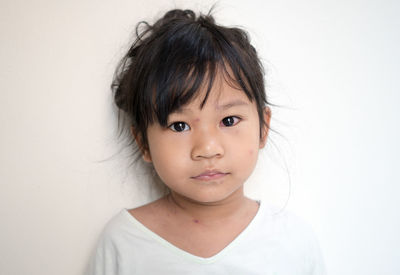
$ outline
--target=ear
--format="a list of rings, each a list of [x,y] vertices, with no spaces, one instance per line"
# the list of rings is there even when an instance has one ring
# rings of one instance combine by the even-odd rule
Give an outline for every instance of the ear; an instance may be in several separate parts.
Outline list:
[[[142,139],[133,126],[131,126],[131,133],[135,140],[142,155],[143,160],[146,162],[151,163],[152,161],[149,149],[146,148]]]
[[[260,143],[259,147],[260,149],[265,147],[268,135],[270,124],[271,115],[271,111],[269,107],[265,107],[264,110],[264,124],[261,133]]]

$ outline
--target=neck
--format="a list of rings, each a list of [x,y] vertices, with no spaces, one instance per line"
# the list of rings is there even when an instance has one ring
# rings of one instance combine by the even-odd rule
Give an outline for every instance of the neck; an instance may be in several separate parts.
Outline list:
[[[200,223],[206,225],[216,225],[245,214],[254,209],[256,203],[248,198],[244,196],[243,189],[242,187],[233,194],[224,200],[216,202],[208,202],[206,203],[194,201],[172,191],[164,198],[167,209],[171,214],[180,219],[195,223]]]

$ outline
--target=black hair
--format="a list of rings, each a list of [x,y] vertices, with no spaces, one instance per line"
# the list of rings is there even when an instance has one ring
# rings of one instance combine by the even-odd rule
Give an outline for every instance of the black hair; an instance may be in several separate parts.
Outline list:
[[[224,77],[228,82],[244,92],[250,100],[256,102],[260,123],[260,136],[264,127],[269,127],[266,123],[264,114],[267,103],[264,81],[264,70],[256,51],[251,44],[247,33],[242,29],[235,27],[225,27],[217,24],[211,14],[197,16],[193,11],[176,9],[167,12],[163,17],[151,25],[146,22],[140,22],[136,27],[136,39],[116,70],[112,85],[115,102],[119,109],[127,115],[142,149],[148,149],[147,134],[147,127],[156,121],[165,128],[169,114],[175,111],[197,96],[201,87],[207,87],[206,94],[202,102],[201,108],[205,104],[215,78],[218,72],[223,72]]]

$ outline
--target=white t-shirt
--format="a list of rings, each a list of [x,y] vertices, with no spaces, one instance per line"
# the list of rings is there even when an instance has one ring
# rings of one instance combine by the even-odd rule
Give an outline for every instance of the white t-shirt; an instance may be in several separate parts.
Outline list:
[[[199,274],[210,275],[215,274],[244,275],[260,274],[267,275],[321,275],[325,274],[323,261],[316,238],[308,225],[292,214],[286,211],[276,213],[273,208],[261,202],[259,209],[256,215],[250,223],[230,244],[217,254],[209,258],[202,258],[189,253],[173,245],[150,230],[137,220],[125,209],[123,210],[110,221],[103,232],[88,268],[88,275],[125,275],[142,274],[146,275],[159,274]]]

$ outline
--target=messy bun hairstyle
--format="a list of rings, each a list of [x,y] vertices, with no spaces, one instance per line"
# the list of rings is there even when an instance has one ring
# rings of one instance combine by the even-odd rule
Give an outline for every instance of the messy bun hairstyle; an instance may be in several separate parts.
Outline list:
[[[260,134],[264,127],[268,127],[264,118],[264,108],[267,103],[264,82],[264,71],[255,49],[250,43],[247,33],[242,29],[235,27],[225,27],[216,24],[214,19],[210,14],[197,16],[193,11],[176,9],[167,12],[163,17],[151,25],[146,22],[140,22],[136,27],[136,39],[121,62],[115,74],[112,85],[115,102],[121,112],[125,114],[129,121],[140,147],[144,150],[148,149],[147,134],[147,127],[157,121],[161,126],[166,127],[168,115],[187,103],[197,95],[201,87],[207,88],[201,107],[205,104],[217,73],[223,73],[225,80],[244,92],[250,100],[256,102],[260,123]]]

